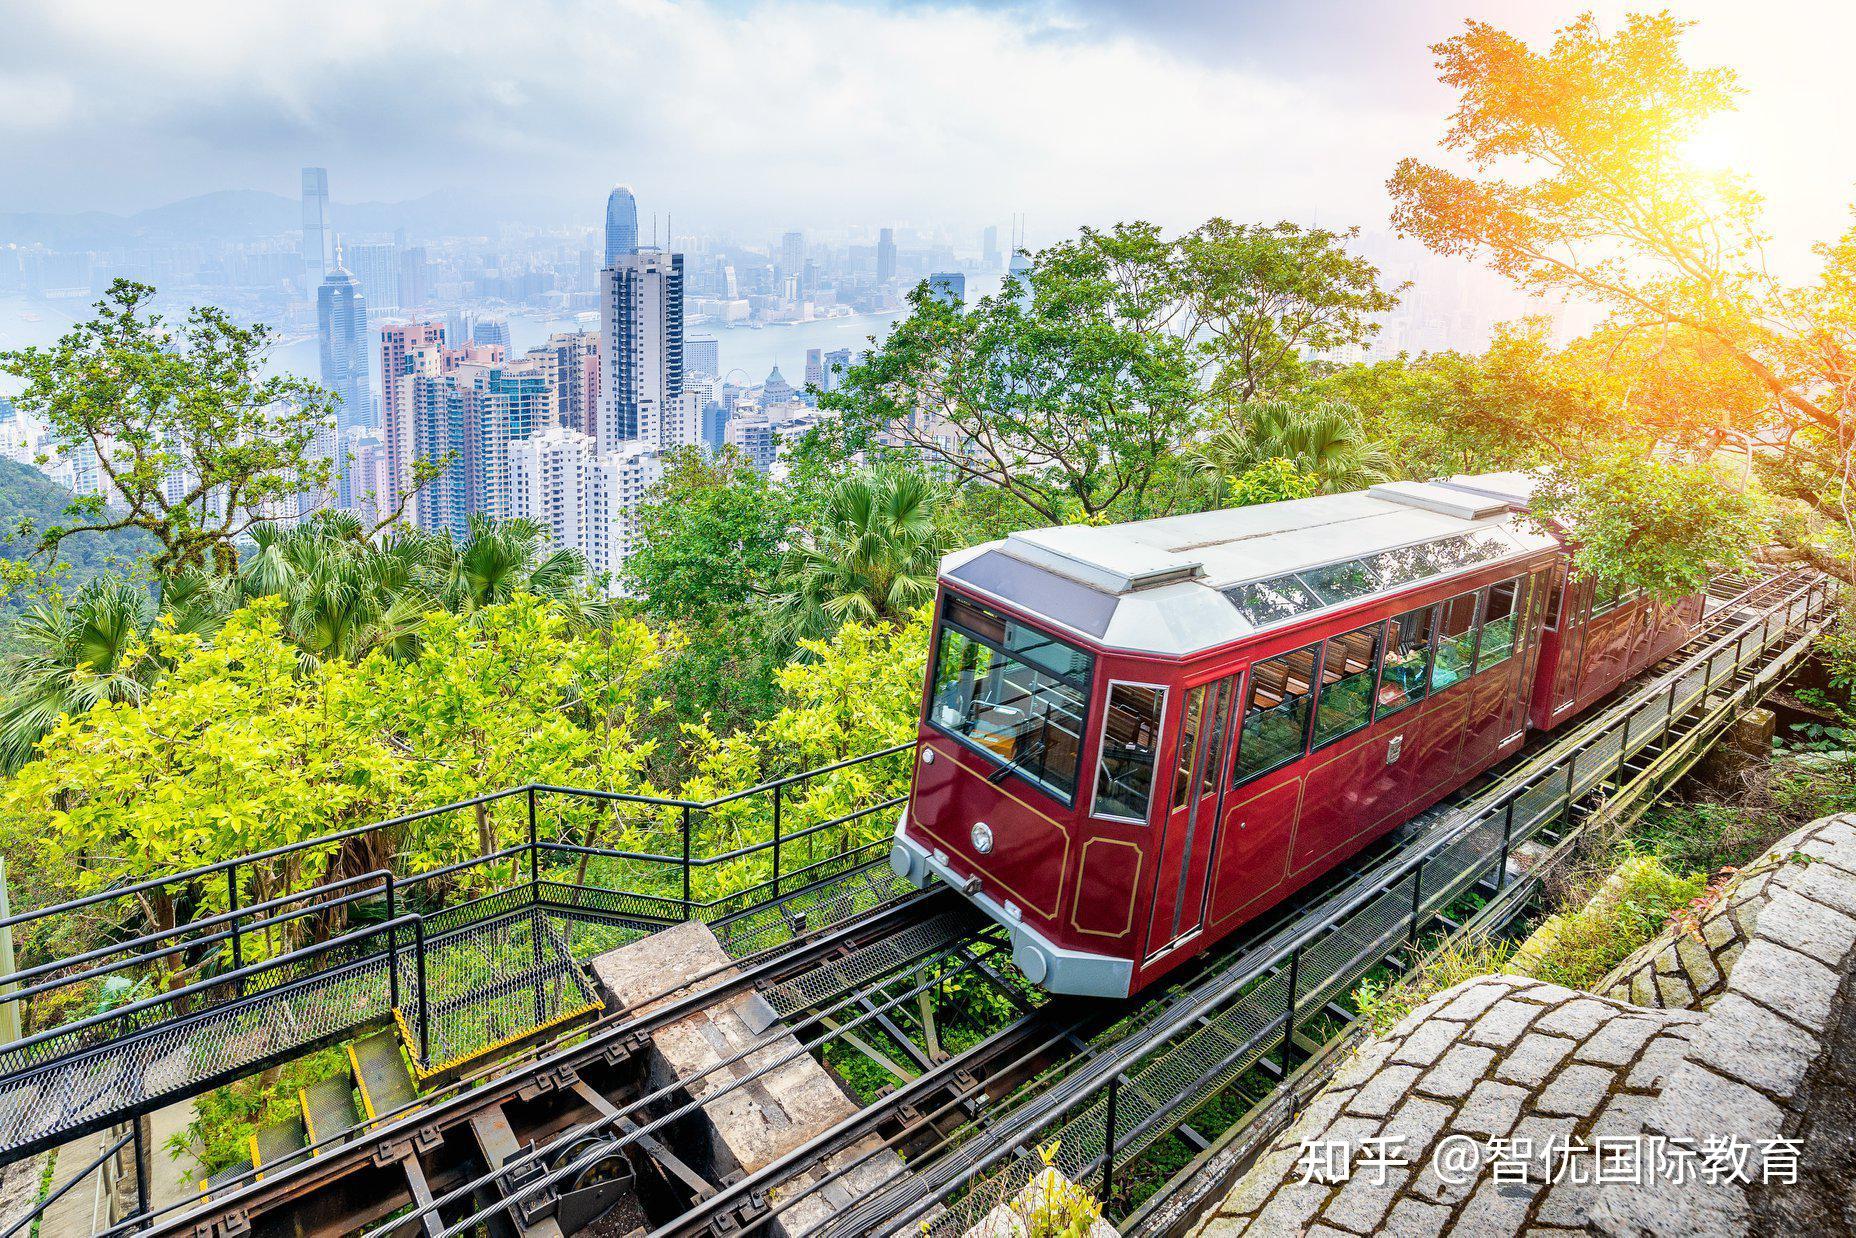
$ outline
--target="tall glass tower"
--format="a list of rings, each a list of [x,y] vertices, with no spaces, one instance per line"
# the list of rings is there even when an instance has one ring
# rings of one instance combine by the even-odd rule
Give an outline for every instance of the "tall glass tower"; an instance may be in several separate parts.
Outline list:
[[[334,268],[334,236],[331,224],[327,169],[306,166],[301,173],[302,221],[303,233],[302,248],[305,276],[305,288],[312,303],[318,301],[323,278]]]
[[[629,186],[621,185],[614,188],[609,195],[606,214],[605,256],[603,266],[611,268],[618,257],[638,253],[638,225],[636,200]]]
[[[377,425],[369,385],[369,353],[366,332],[366,305],[361,286],[343,266],[337,253],[333,269],[324,278],[318,290],[318,318],[321,384],[339,397],[340,404],[336,411],[336,426],[341,432],[353,427],[372,428]]]

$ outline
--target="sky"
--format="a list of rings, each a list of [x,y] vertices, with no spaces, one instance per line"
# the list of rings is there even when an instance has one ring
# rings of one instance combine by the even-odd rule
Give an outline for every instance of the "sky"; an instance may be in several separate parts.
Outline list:
[[[1614,25],[1631,4],[1472,0],[1009,0],[985,4],[784,0],[68,0],[0,1],[0,211],[133,211],[216,189],[257,188],[295,196],[300,165],[328,166],[337,202],[401,200],[460,187],[546,203],[593,220],[611,183],[632,183],[645,213],[671,212],[679,228],[997,221],[1025,212],[1034,242],[1090,224],[1137,216],[1184,228],[1213,214],[1385,227],[1385,178],[1401,155],[1433,152],[1452,98],[1435,80],[1429,47],[1473,15],[1535,39],[1587,6]],[[1748,91],[1741,113],[1711,136],[1711,149],[1751,171],[1771,199],[1775,229],[1788,238],[1822,238],[1842,229],[1856,178],[1856,126],[1848,126],[1843,58],[1856,33],[1856,5],[1830,0],[1674,0],[1670,8],[1699,22],[1687,45],[1694,61],[1732,64]]]

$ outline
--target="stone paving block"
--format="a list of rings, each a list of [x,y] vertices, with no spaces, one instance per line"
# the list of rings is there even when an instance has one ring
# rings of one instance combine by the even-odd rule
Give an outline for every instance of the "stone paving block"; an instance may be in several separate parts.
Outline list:
[[[1846,914],[1856,915],[1856,883],[1851,883],[1835,869],[1824,865],[1810,864],[1787,866],[1774,879],[1774,883],[1784,889],[1791,890]]]
[[[1388,1218],[1385,1232],[1405,1238],[1432,1238],[1441,1232],[1449,1217],[1449,1208],[1425,1203],[1410,1197],[1399,1202]]]
[[[1582,1117],[1594,1113],[1607,1097],[1616,1073],[1604,1067],[1577,1062],[1564,1068],[1534,1100],[1534,1108],[1543,1114]]]
[[[1408,1189],[1409,1196],[1428,1203],[1452,1206],[1468,1198],[1475,1186],[1475,1178],[1465,1181],[1444,1181],[1437,1173],[1434,1165],[1426,1163],[1412,1181]],[[1396,1209],[1388,1221],[1396,1225],[1398,1214]]]
[[[1348,1113],[1379,1117],[1388,1114],[1406,1097],[1421,1072],[1418,1066],[1388,1064],[1380,1069],[1379,1073],[1356,1093],[1346,1107]]]
[[[1581,1039],[1587,1036],[1609,1017],[1615,1008],[1597,998],[1575,998],[1547,1012],[1535,1025],[1533,1030]]]
[[[1468,1022],[1477,1018],[1498,1002],[1514,992],[1514,986],[1502,982],[1501,978],[1492,977],[1470,985],[1439,1011],[1438,1018]]]
[[[1617,1017],[1610,1020],[1579,1047],[1575,1055],[1578,1059],[1613,1066],[1623,1066],[1635,1060],[1645,1043],[1664,1025],[1662,1021],[1645,1018]]]
[[[1410,1064],[1421,1067],[1431,1065],[1462,1033],[1465,1024],[1447,1020],[1440,1015],[1415,1028],[1390,1058],[1391,1062]]]
[[[1679,970],[1669,971],[1659,970],[1655,975],[1655,985],[1658,997],[1658,1004],[1670,1008],[1687,1008],[1694,1004],[1696,995],[1685,973]]]
[[[1670,1137],[1686,1137],[1702,1142],[1712,1135],[1728,1135],[1756,1141],[1780,1136],[1784,1114],[1773,1102],[1746,1084],[1724,1078],[1691,1061],[1673,1071],[1647,1120],[1649,1125]]]
[[[1591,1137],[1616,1136],[1628,1138],[1642,1134],[1645,1123],[1656,1104],[1656,1098],[1650,1095],[1631,1093],[1617,1093],[1610,1097],[1588,1133]]]
[[[1470,1042],[1501,1048],[1513,1043],[1541,1013],[1541,1007],[1514,1001],[1505,1001],[1491,1008],[1465,1033],[1464,1039]]]
[[[1280,1143],[1246,1173],[1222,1205],[1222,1211],[1239,1215],[1251,1214],[1261,1208],[1284,1180],[1294,1180],[1290,1175],[1298,1176],[1299,1144]]]
[[[1427,1154],[1433,1141],[1455,1111],[1449,1105],[1419,1096],[1412,1096],[1384,1124],[1380,1134],[1389,1139],[1397,1137],[1403,1141],[1396,1146],[1401,1154],[1417,1163]]]
[[[1515,1123],[1528,1096],[1526,1089],[1493,1081],[1483,1081],[1471,1092],[1452,1124],[1453,1130],[1492,1137],[1505,1136]]]
[[[1820,1032],[1828,1026],[1832,1006],[1840,980],[1836,972],[1803,954],[1763,940],[1755,940],[1735,964],[1733,985],[1736,990],[1757,995],[1765,1003],[1812,1031]]]
[[[1572,1039],[1534,1032],[1521,1039],[1496,1066],[1495,1078],[1535,1088],[1543,1083],[1566,1055],[1572,1051],[1576,1043]]]
[[[1734,992],[1727,993],[1712,1007],[1709,1019],[1693,1040],[1689,1058],[1722,1074],[1778,1097],[1795,1094],[1822,1048],[1817,1039],[1775,1013]]]
[[[1251,1226],[1250,1219],[1215,1215],[1206,1220],[1192,1232],[1191,1238],[1240,1238]]]
[[[1321,1220],[1358,1233],[1369,1233],[1374,1231],[1413,1174],[1411,1168],[1392,1168],[1385,1171],[1384,1182],[1380,1181],[1380,1172],[1375,1169],[1363,1169],[1356,1164],[1352,1178],[1333,1195],[1320,1214]]]
[[[1512,1144],[1507,1160],[1520,1160],[1523,1146],[1527,1149],[1528,1179],[1537,1184],[1546,1183],[1559,1159],[1564,1157],[1564,1149],[1575,1144],[1574,1135],[1578,1124],[1576,1119],[1568,1117],[1556,1118],[1535,1114],[1522,1118],[1508,1137]]]
[[[1448,1232],[1451,1238],[1505,1238],[1522,1232],[1534,1198],[1540,1188],[1529,1184],[1495,1183],[1492,1179],[1483,1182]]]
[[[1856,918],[1787,891],[1779,897],[1782,913],[1773,917],[1771,939],[1833,967],[1838,967],[1856,945]]]
[[[1377,1070],[1390,1056],[1396,1046],[1393,1042],[1384,1040],[1370,1042],[1359,1050],[1345,1063],[1337,1074],[1333,1085],[1336,1089],[1357,1087]]]
[[[1302,1233],[1333,1189],[1329,1186],[1313,1183],[1290,1183],[1279,1188],[1266,1206],[1255,1216],[1252,1232],[1257,1234]]]
[[[1418,1090],[1427,1094],[1449,1098],[1461,1098],[1487,1074],[1496,1057],[1494,1049],[1459,1043],[1453,1048],[1419,1081]]]
[[[1690,1041],[1686,1036],[1665,1034],[1652,1038],[1626,1077],[1626,1086],[1636,1089],[1660,1090],[1669,1072],[1686,1060]]]

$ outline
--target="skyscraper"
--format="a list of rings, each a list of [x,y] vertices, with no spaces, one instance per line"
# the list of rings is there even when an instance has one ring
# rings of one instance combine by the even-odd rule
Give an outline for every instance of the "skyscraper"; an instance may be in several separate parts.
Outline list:
[[[892,228],[884,228],[880,230],[876,254],[876,274],[879,282],[887,282],[895,277],[897,266],[897,252]]]
[[[400,293],[400,251],[396,245],[388,243],[346,245],[343,251],[343,261],[361,287],[370,308],[378,314],[398,312],[402,304]]]
[[[636,201],[629,186],[619,185],[611,191],[608,198],[605,227],[605,267],[611,267],[617,258],[638,253],[638,229]]]
[[[963,308],[965,303],[965,282],[963,274],[956,272],[938,272],[930,275],[929,280],[930,294],[953,308]]]
[[[807,388],[823,390],[824,382],[823,350],[817,347],[806,350],[804,380]]]
[[[312,302],[318,301],[323,279],[334,266],[334,237],[330,212],[327,172],[324,168],[307,167],[302,169],[301,182],[303,239],[302,250],[306,290]]]
[[[336,411],[336,428],[371,427],[376,423],[369,388],[366,331],[366,303],[361,288],[336,255],[334,268],[325,276],[318,290],[318,319],[321,383],[339,397],[340,403]]]
[[[386,487],[382,492],[389,511],[398,504],[401,492],[410,482],[413,456],[410,400],[408,383],[409,359],[422,350],[440,351],[445,343],[445,326],[436,319],[385,325],[382,330],[381,394],[383,440],[386,463]]]
[[[475,320],[472,324],[470,342],[477,345],[500,346],[506,357],[512,347],[509,323],[506,318],[486,316]]]
[[[528,350],[527,357],[542,364],[548,373],[553,396],[555,422],[560,425],[590,435],[595,431],[599,395],[599,338],[596,333],[582,331],[552,334],[544,345]]]
[[[776,362],[765,381],[762,390],[762,405],[768,406],[790,402],[794,395],[794,390],[783,376]]]
[[[1001,256],[998,245],[998,229],[996,225],[989,225],[983,230],[982,245],[983,250],[982,263],[986,270],[993,271],[1000,269],[1001,264],[1000,260]]]
[[[399,303],[404,311],[415,311],[423,307],[428,299],[427,274],[427,255],[424,247],[414,246],[400,252]]]
[[[781,257],[781,270],[786,277],[797,277],[803,272],[805,243],[803,231],[787,231],[782,238]]]
[[[629,443],[658,447],[663,417],[683,392],[684,272],[682,255],[648,251],[617,256],[601,273],[600,301],[602,318],[601,397],[595,435],[599,452],[614,451]]]
[[[685,365],[686,375],[700,375],[710,377],[719,377],[719,342],[714,336],[691,336],[685,342]]]

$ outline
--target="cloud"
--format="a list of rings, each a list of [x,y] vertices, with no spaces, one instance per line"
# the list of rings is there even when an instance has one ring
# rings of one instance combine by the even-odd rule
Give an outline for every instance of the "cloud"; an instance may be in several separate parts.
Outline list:
[[[177,0],[154,5],[71,0],[24,14],[0,57],[0,92],[40,104],[0,110],[0,180],[16,187],[0,208],[135,207],[232,184],[290,191],[298,164],[327,164],[338,199],[411,197],[440,186],[472,185],[594,202],[615,179],[636,183],[646,211],[667,209],[690,221],[998,217],[1018,208],[1053,226],[1134,213],[1191,219],[1210,213],[1375,213],[1385,159],[1374,152],[1423,123],[1418,113],[1347,110],[1285,74],[1222,67],[1117,29],[1077,37],[1059,13],[773,1],[733,6],[653,0],[461,0],[451,3],[326,0],[312,7]]]
[[[593,224],[612,182],[635,184],[644,214],[673,212],[680,228],[1001,221],[1010,211],[1030,212],[1034,241],[1086,223],[1140,216],[1184,226],[1214,214],[1384,226],[1384,179],[1400,155],[1432,151],[1452,99],[1435,81],[1428,46],[1474,14],[1540,39],[1584,4],[1509,0],[1310,0],[1295,5],[1249,0],[1025,0],[1018,4],[829,0],[317,0],[313,5],[212,0],[65,0],[12,5],[0,51],[0,210],[133,210],[216,188],[251,187],[294,195],[300,165],[327,165],[338,201],[398,200],[449,187],[555,204],[559,220]],[[1752,9],[1724,0],[1695,0],[1697,57],[1746,64],[1748,124],[1769,138],[1751,153],[1773,169],[1772,195],[1842,207],[1856,136],[1796,119],[1839,107],[1840,51],[1856,33],[1847,12],[1820,38],[1800,0],[1773,0]],[[1631,0],[1593,0],[1611,21]]]

